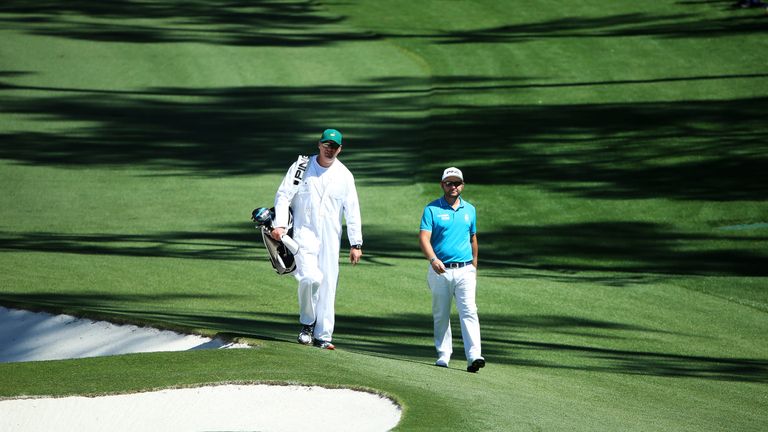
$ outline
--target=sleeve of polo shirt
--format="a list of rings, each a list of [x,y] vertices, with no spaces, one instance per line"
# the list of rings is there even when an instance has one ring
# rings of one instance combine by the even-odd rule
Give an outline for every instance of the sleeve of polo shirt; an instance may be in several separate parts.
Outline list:
[[[421,220],[420,226],[420,230],[432,232],[433,220],[433,216],[429,206],[426,206],[423,213]]]

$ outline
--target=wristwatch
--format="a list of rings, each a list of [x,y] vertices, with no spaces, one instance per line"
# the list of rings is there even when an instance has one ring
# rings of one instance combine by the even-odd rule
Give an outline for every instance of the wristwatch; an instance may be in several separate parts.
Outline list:
[[[362,244],[356,244],[351,247],[354,249],[358,249],[358,250],[362,249]]]

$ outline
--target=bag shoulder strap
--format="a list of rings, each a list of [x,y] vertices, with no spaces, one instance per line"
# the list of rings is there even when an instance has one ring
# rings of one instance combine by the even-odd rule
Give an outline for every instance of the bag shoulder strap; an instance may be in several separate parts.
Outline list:
[[[309,156],[303,155],[299,155],[297,161],[297,168],[295,172],[293,182],[294,186],[298,186],[302,181],[305,173],[308,167],[309,160]]]

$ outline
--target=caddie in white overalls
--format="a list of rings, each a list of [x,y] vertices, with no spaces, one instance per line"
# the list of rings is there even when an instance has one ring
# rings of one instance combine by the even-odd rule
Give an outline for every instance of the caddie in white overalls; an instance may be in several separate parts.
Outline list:
[[[434,326],[434,341],[438,357],[435,366],[447,367],[452,353],[452,338],[450,320],[451,302],[455,298],[461,326],[461,330],[468,372],[476,372],[486,364],[481,354],[480,328],[475,299],[478,251],[475,207],[459,196],[464,188],[463,173],[457,168],[451,167],[444,170],[441,182],[444,196],[425,206],[420,225],[420,248],[430,263],[426,280],[432,292],[432,307]]]
[[[359,202],[353,175],[337,157],[341,150],[342,134],[334,129],[327,129],[323,133],[318,144],[319,153],[309,158],[305,167],[298,161],[290,167],[276,193],[273,238],[280,240],[288,224],[289,206],[292,210],[293,220],[293,239],[300,245],[296,258],[297,269],[294,275],[298,281],[298,299],[302,328],[297,339],[299,343],[330,349],[336,348],[331,344],[335,320],[335,297],[339,268],[339,254],[342,231],[342,216],[346,221],[348,238],[351,246],[348,260],[354,265],[358,263],[362,255],[362,232]]]

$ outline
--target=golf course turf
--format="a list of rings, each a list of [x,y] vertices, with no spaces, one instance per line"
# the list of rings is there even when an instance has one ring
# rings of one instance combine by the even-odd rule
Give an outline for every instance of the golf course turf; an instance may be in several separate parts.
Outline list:
[[[764,10],[732,8],[729,1],[558,2],[488,1],[266,1],[196,0],[36,1],[6,0],[0,6],[0,305],[138,324],[247,341],[256,349],[134,354],[86,359],[0,364],[0,399],[28,395],[100,395],[219,383],[282,383],[363,389],[386,395],[402,405],[401,431],[465,430],[470,431],[762,431],[768,427],[768,131],[768,71],[766,64],[768,18]],[[335,352],[295,344],[298,328],[295,279],[274,274],[249,216],[253,208],[272,205],[277,184],[298,154],[312,153],[324,128],[337,128],[345,135],[341,159],[355,175],[363,215],[364,260],[354,268],[346,262],[345,235],[336,305]],[[449,369],[434,367],[430,294],[426,284],[427,262],[418,250],[418,226],[423,206],[440,195],[439,176],[447,165],[462,168],[467,184],[463,195],[478,211],[478,306],[486,368],[467,374],[457,321],[454,317],[454,354]]]

